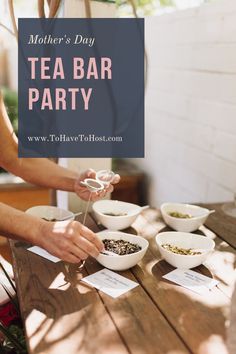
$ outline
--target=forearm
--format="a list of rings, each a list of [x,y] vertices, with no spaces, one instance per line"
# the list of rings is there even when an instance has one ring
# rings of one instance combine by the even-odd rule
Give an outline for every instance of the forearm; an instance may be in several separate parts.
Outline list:
[[[13,239],[21,240],[34,244],[41,246],[41,229],[45,221],[30,215],[8,206],[0,202],[0,234]]]
[[[68,169],[64,168],[49,160],[44,158],[32,159],[21,158],[15,160],[15,165],[12,165],[8,170],[14,174],[33,184],[34,184],[50,188],[73,192],[74,188],[75,182],[79,175],[75,172]]]

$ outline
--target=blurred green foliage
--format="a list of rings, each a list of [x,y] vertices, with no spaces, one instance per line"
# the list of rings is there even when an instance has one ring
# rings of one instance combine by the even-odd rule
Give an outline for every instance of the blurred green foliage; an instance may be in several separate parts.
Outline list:
[[[134,0],[134,2],[137,6],[141,6],[141,7],[154,2],[160,6],[164,6],[162,7],[169,6],[174,6],[174,4],[173,0]],[[109,2],[116,2],[117,5],[129,4],[131,2],[128,0],[102,0],[100,1]]]
[[[156,9],[163,7],[174,7],[175,5],[174,0],[133,0],[134,5],[135,5],[138,16],[139,17],[148,16],[152,16],[156,11]],[[133,13],[132,7],[131,4],[131,0],[115,0],[118,8],[119,8],[121,17],[127,15],[132,17]],[[105,0],[106,3],[107,0]]]
[[[16,92],[4,87],[5,88],[1,88],[6,108],[14,130],[17,135],[18,131],[18,96]],[[0,167],[0,173],[6,172],[5,171],[5,170]]]
[[[159,0],[160,6],[174,6],[174,4],[172,0]]]
[[[5,338],[4,342],[0,344],[0,353],[3,354],[27,354],[26,343],[23,327],[15,325],[10,325],[7,329],[5,326],[5,332],[4,330]],[[3,328],[1,327],[0,327],[1,330]]]
[[[17,133],[18,131],[18,97],[17,93],[7,88],[3,88],[2,91],[4,100],[7,110],[9,117],[13,126],[15,132]]]

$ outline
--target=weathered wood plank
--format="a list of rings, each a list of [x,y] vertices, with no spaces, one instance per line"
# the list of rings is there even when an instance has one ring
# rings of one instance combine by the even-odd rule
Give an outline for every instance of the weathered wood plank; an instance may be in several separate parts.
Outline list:
[[[206,222],[206,226],[217,234],[230,245],[235,248],[236,248],[236,218],[234,218],[225,214],[222,209],[222,202],[221,204],[217,203],[219,204],[213,204],[203,205],[210,209],[215,209],[216,213],[211,214],[208,218]]]
[[[131,353],[136,354],[153,354],[155,349],[155,354],[160,354],[177,351],[179,353],[190,353],[187,347],[183,344],[181,339],[175,332],[168,322],[141,286],[139,286],[128,293],[116,299],[114,299],[99,291],[100,296],[111,316],[119,332]],[[94,260],[92,260],[85,265],[89,273],[93,273],[103,268]],[[118,272],[118,273],[134,281],[138,281],[130,271]],[[140,268],[137,266],[133,268]]]

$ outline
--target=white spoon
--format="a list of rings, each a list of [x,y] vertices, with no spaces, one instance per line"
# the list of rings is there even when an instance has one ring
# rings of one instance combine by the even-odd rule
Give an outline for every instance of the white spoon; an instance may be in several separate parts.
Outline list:
[[[147,205],[145,206],[140,207],[140,212],[141,212],[151,207],[148,205]],[[129,215],[135,212],[136,214],[136,208],[134,211],[132,210],[129,212],[127,212],[127,215]]]
[[[71,216],[68,216],[68,217],[58,220],[59,221],[63,221],[67,220],[71,218]],[[74,213],[74,218],[82,214],[82,212],[77,212],[79,213]]]
[[[63,221],[67,220],[72,219],[72,216],[67,216],[67,217],[60,219],[56,219],[56,221],[54,217],[48,218],[47,217],[47,221],[51,222],[53,221],[57,222],[58,221]],[[82,214],[82,212],[78,212],[80,213],[76,213],[75,212],[74,217],[78,216]]]
[[[208,215],[215,213],[215,210],[209,210]]]
[[[114,252],[106,250],[103,251],[99,253],[107,256],[120,256],[120,255]]]
[[[142,211],[147,209],[151,207],[148,205],[144,206],[142,206],[141,209]]]

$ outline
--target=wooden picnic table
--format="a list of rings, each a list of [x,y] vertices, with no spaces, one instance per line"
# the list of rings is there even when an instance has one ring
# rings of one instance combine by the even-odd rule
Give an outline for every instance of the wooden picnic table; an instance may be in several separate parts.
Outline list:
[[[67,273],[63,262],[53,263],[28,251],[22,243],[11,241],[15,275],[22,315],[25,325],[29,354],[121,354],[125,353],[140,354],[146,353],[155,354],[178,354],[183,353],[224,354],[226,333],[225,326],[229,313],[230,297],[233,289],[235,260],[236,234],[236,221],[222,213],[220,204],[207,206],[216,209],[216,213],[210,216],[206,226],[202,226],[197,232],[213,239],[216,244],[216,249],[205,265],[194,269],[204,274],[212,276],[221,282],[204,297],[163,279],[162,276],[174,269],[161,258],[155,242],[155,235],[161,231],[169,230],[162,219],[158,209],[149,209],[143,212],[128,231],[141,235],[149,241],[150,246],[142,261],[132,269],[119,273],[139,283],[135,289],[115,299],[81,282],[82,277],[95,272],[103,268],[93,259],[87,260],[84,267],[80,271],[73,265]],[[95,231],[100,230],[91,216],[87,220],[87,225]]]

